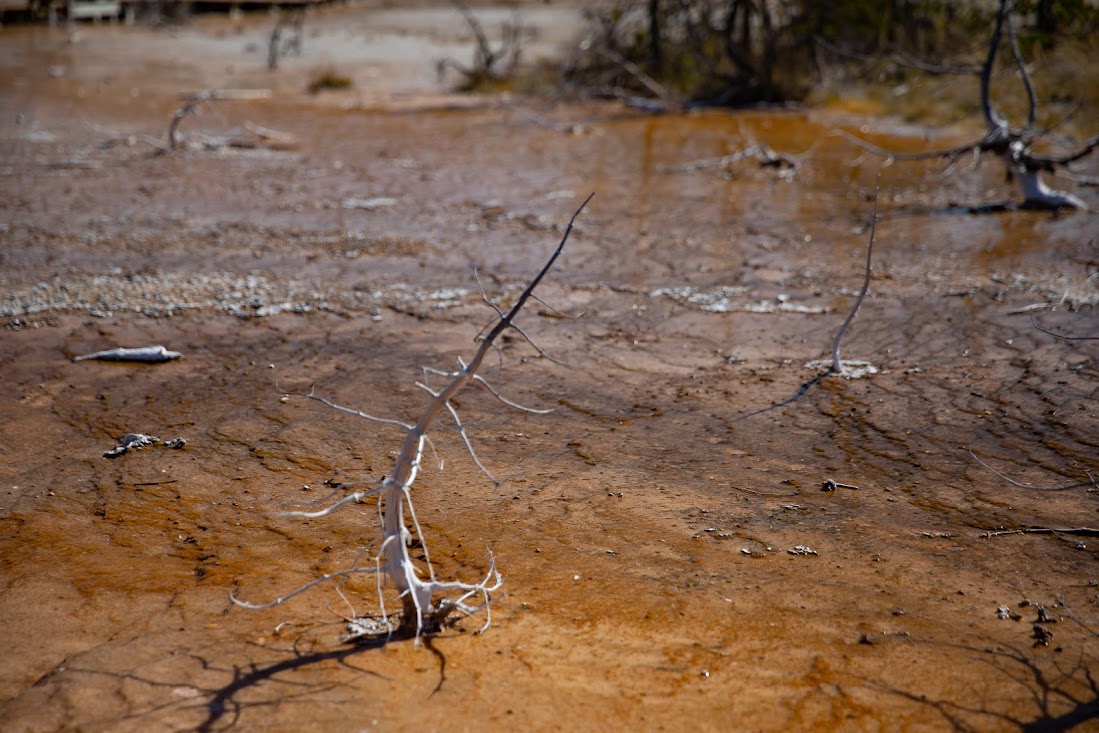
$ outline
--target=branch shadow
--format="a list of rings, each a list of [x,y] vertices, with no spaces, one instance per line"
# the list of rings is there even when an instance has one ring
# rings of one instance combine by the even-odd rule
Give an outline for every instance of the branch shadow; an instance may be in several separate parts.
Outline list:
[[[361,654],[385,647],[392,640],[381,637],[367,640],[361,640],[345,648],[318,652],[302,653],[293,650],[294,656],[264,665],[250,664],[244,668],[233,666],[233,680],[223,686],[209,691],[210,697],[206,704],[207,717],[193,730],[197,733],[210,733],[217,730],[226,730],[235,727],[245,709],[270,704],[270,702],[245,702],[239,699],[242,693],[270,681],[275,681],[278,675],[333,661],[344,667],[355,671],[382,678],[377,672],[354,665],[348,660]],[[277,703],[285,703],[288,699],[280,694]],[[205,659],[198,660],[206,667]],[[315,692],[317,688],[310,688],[309,692]]]
[[[930,217],[959,217],[993,215],[1024,211],[1047,215],[1049,219],[1056,219],[1067,215],[1066,210],[1033,205],[1008,199],[1000,201],[977,203],[967,203],[956,201],[949,201],[944,204],[928,203],[901,204],[893,207],[888,215],[882,215],[883,219],[897,220],[907,218]]]
[[[265,655],[275,653],[275,661],[219,662],[215,658],[225,656],[222,643],[211,644],[216,651],[202,649],[173,651],[167,656],[189,660],[198,666],[191,671],[164,676],[133,671],[115,671],[63,664],[38,680],[36,687],[50,684],[60,675],[86,675],[114,678],[121,687],[133,683],[152,690],[161,690],[164,694],[154,693],[152,698],[110,718],[108,726],[140,720],[149,728],[164,722],[161,717],[170,716],[169,729],[202,733],[233,730],[240,726],[249,729],[262,726],[252,721],[243,722],[247,710],[258,708],[272,708],[298,704],[329,705],[331,701],[318,697],[329,691],[350,685],[349,681],[330,676],[320,680],[295,679],[290,675],[333,662],[345,670],[389,682],[390,678],[357,662],[359,657],[381,649],[390,644],[411,640],[413,635],[403,633],[359,638],[340,647],[313,651],[298,649],[308,630],[289,647],[278,649],[252,642],[245,645]],[[422,636],[421,640],[438,662],[438,680],[428,695],[439,693],[446,681],[447,658],[430,637]],[[247,654],[247,650],[232,653],[237,659]]]
[[[1099,721],[1099,680],[1093,670],[1094,661],[1082,651],[1073,663],[1064,664],[1057,657],[1049,665],[1042,665],[1036,657],[1015,647],[981,648],[958,644],[946,644],[951,648],[973,654],[1007,678],[1014,688],[1021,688],[1035,709],[1032,716],[1015,715],[992,709],[987,704],[967,703],[949,699],[937,699],[863,679],[868,687],[931,708],[937,712],[953,730],[963,733],[976,733],[990,728],[1003,729],[1013,728],[1023,733],[1058,733],[1072,730],[1086,723]]]
[[[743,413],[729,420],[728,424],[734,424],[755,416],[775,410],[791,404],[803,397],[812,387],[820,383],[824,378],[832,375],[832,371],[827,371],[816,375],[799,386],[792,395],[781,401],[775,402],[763,407]]]
[[[276,679],[279,674],[296,671],[328,662],[336,662],[342,667],[384,680],[389,679],[375,671],[353,664],[351,660],[359,655],[384,648],[390,644],[417,639],[414,632],[394,631],[388,634],[369,637],[358,637],[351,641],[344,641],[344,648],[304,653],[298,652],[296,641],[289,658],[263,665],[251,664],[246,668],[234,666],[232,681],[207,693],[211,696],[205,704],[207,717],[193,729],[195,733],[207,733],[235,728],[246,708],[275,704],[281,704],[336,687],[338,683],[310,687],[299,695],[280,695],[274,700],[247,702],[241,700],[242,693],[269,682],[294,683]],[[441,691],[447,679],[446,675],[447,657],[435,644],[433,636],[423,635],[418,638],[438,662],[438,681],[429,696]]]

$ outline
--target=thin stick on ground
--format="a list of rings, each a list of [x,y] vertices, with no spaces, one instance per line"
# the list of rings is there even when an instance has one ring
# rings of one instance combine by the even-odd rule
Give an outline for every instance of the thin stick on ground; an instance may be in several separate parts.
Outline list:
[[[999,536],[1025,534],[1064,534],[1080,536],[1099,536],[1099,528],[1079,527],[1074,528],[1026,528],[1010,530],[991,531],[980,534],[980,538],[991,538]]]
[[[1047,329],[1037,323],[1035,316],[1031,313],[1030,317],[1031,323],[1034,328],[1039,331],[1055,337],[1067,340],[1099,340],[1099,335],[1070,335],[1057,332]]]
[[[310,512],[290,512],[286,515],[316,518],[327,516],[341,507],[377,495],[382,537],[374,568],[355,568],[325,575],[267,604],[252,604],[230,596],[235,604],[248,608],[270,608],[329,578],[343,577],[353,572],[377,572],[379,601],[385,611],[380,582],[383,574],[398,594],[403,608],[397,632],[418,638],[427,631],[435,630],[455,611],[468,615],[484,609],[487,619],[480,631],[487,629],[491,623],[490,595],[503,584],[490,551],[488,572],[480,582],[443,581],[437,580],[411,498],[412,486],[420,470],[427,434],[436,417],[447,411],[457,423],[464,441],[470,447],[451,401],[467,384],[485,384],[476,374],[485,357],[495,346],[495,342],[508,328],[517,328],[515,320],[561,254],[578,217],[591,199],[590,194],[572,216],[556,249],[507,312],[497,309],[498,318],[487,334],[479,338],[480,344],[472,358],[457,371],[446,374],[452,378],[441,390],[428,390],[432,396],[417,421],[411,425],[379,418],[332,403],[311,393],[307,395],[335,408],[375,421],[399,425],[406,431],[391,473],[370,489],[349,495],[322,510]],[[412,534],[405,525],[406,510],[423,552],[428,579],[421,579],[422,570],[413,562],[408,549]],[[473,606],[469,600],[479,596],[483,601]]]
[[[971,457],[987,469],[1002,479],[1015,486],[1026,489],[1037,491],[1055,492],[1070,490],[1087,486],[1094,486],[1099,489],[1099,485],[1093,477],[1089,481],[1060,486],[1037,486],[1017,481],[996,470],[982,460],[971,450],[969,450]]]

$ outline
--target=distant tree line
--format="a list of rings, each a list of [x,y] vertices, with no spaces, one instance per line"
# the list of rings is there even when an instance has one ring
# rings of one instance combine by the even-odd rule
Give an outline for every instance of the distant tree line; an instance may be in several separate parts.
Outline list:
[[[657,85],[684,99],[730,105],[791,101],[803,98],[825,67],[850,66],[890,59],[900,68],[911,66],[931,73],[952,71],[954,64],[972,62],[983,53],[999,3],[978,0],[616,0],[588,13],[590,34],[566,73],[587,87],[604,85],[643,93]],[[1014,5],[1021,46],[1049,48],[1068,38],[1093,43],[1099,28],[1099,4],[1092,0],[1019,0]]]

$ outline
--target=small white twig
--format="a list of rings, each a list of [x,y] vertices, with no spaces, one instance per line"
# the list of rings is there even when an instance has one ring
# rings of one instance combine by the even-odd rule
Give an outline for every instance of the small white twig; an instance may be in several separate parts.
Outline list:
[[[549,414],[555,412],[554,408],[544,409],[529,408],[514,402],[504,397],[484,379],[478,375],[473,375],[473,379],[484,387],[495,397],[501,402],[509,406],[522,411],[534,414]]]
[[[240,600],[231,591],[230,599],[235,605],[254,610],[261,610],[275,607],[321,583],[334,579],[356,574],[377,572],[377,568],[368,568],[354,567],[325,574],[268,603],[262,604],[256,604]]]
[[[1050,487],[1037,486],[1020,482],[1009,477],[993,468],[981,459],[970,449],[968,451],[973,458],[984,467],[1004,480],[1013,485],[1022,488],[1039,491],[1064,491],[1091,485],[1095,485],[1099,486],[1089,472],[1089,481],[1062,486]]]
[[[413,426],[395,419],[377,417],[356,409],[343,406],[335,403],[330,400],[311,391],[310,393],[299,393],[289,392],[284,394],[298,396],[316,400],[331,408],[351,414],[377,423],[397,426],[409,430]]]
[[[319,518],[327,516],[346,505],[360,502],[364,499],[371,496],[377,496],[383,491],[382,486],[379,486],[369,491],[352,493],[334,504],[329,506],[324,509],[313,512],[301,511],[290,511],[280,513],[280,516],[288,517],[313,518]]]
[[[494,485],[499,486],[500,482],[488,470],[481,462],[473,448],[472,444],[456,410],[450,402],[446,402],[445,404],[453,419],[461,437],[471,457],[474,462],[482,472]]]

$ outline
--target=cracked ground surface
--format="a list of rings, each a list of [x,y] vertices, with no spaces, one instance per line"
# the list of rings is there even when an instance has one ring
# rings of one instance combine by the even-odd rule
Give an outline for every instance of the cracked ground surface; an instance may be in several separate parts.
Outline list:
[[[255,53],[226,70],[260,26],[235,30],[208,19],[174,36],[141,29],[81,28],[77,37],[4,27],[4,53],[0,283],[0,569],[0,716],[8,730],[405,730],[414,729],[1017,730],[1028,724],[1087,728],[1098,714],[1099,544],[1084,532],[981,536],[1000,529],[1097,527],[1099,341],[1054,336],[1096,336],[1097,266],[1094,213],[966,215],[959,207],[1012,196],[995,161],[943,178],[924,162],[883,168],[873,281],[842,352],[879,370],[866,378],[811,380],[859,286],[878,166],[830,132],[845,128],[900,150],[928,144],[879,121],[808,110],[645,117],[616,106],[495,97],[461,98],[364,70],[354,90],[320,98],[302,94],[311,56],[266,76]],[[553,414],[513,413],[469,390],[458,403],[480,457],[503,483],[487,482],[443,424],[433,434],[445,468],[430,465],[416,484],[415,505],[441,577],[481,578],[491,548],[506,579],[486,635],[472,618],[425,644],[341,646],[344,619],[374,607],[373,580],[319,588],[269,612],[231,607],[229,592],[261,602],[350,563],[377,538],[375,508],[362,504],[320,521],[278,517],[280,510],[322,497],[326,485],[384,474],[401,434],[283,393],[310,389],[374,414],[410,419],[423,403],[420,367],[451,368],[491,316],[478,288],[506,303],[552,249],[573,210],[589,191],[597,193],[522,326],[556,365],[514,335],[484,375],[511,398]],[[191,145],[172,155],[152,155],[182,94],[230,84],[274,89],[268,100],[216,102],[181,127]],[[159,344],[184,356],[157,366],[70,360],[95,350]],[[799,160],[793,176],[744,160],[726,168],[688,164],[725,157],[760,141]],[[285,133],[293,144],[219,145],[250,123]],[[103,458],[128,432],[187,439],[183,449],[154,445]],[[151,42],[191,62],[140,66],[121,63]],[[319,17],[316,33],[347,27],[349,7]]]

